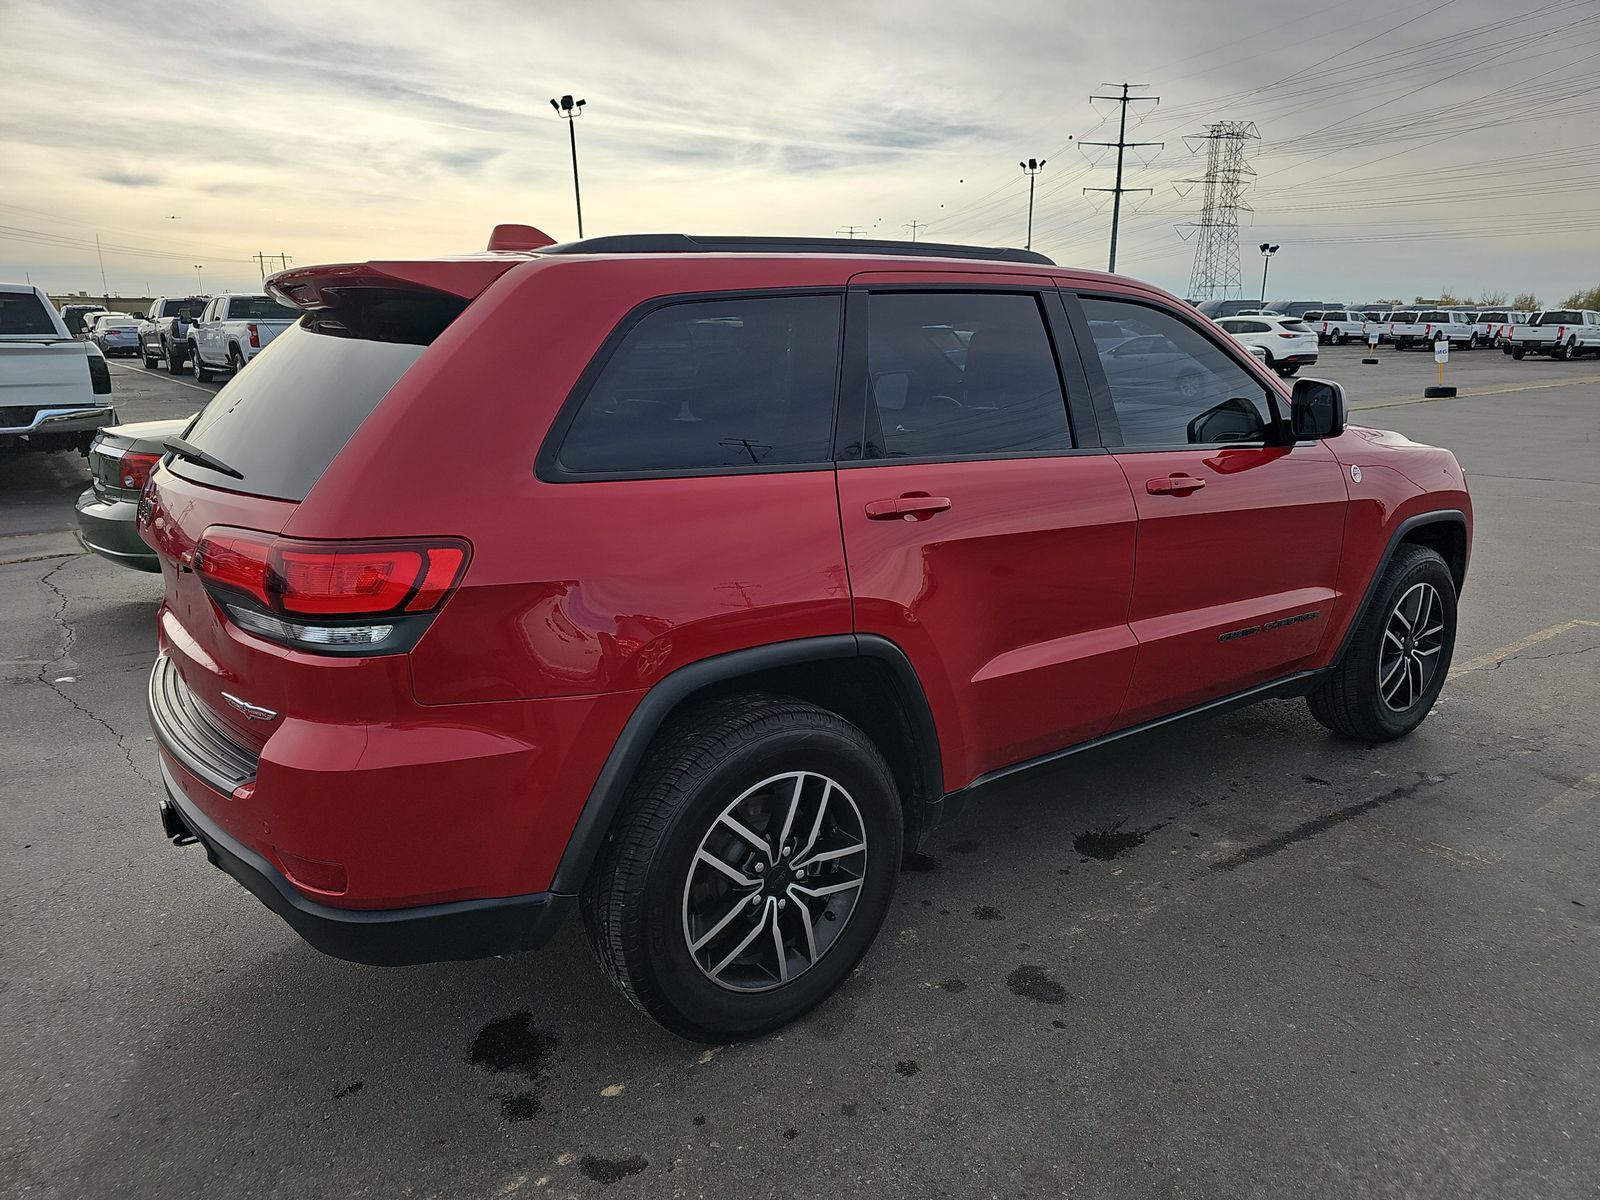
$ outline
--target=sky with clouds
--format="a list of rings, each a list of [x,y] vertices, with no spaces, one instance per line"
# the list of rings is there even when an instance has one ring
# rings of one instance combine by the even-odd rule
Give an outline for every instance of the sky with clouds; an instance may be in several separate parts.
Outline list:
[[[197,263],[207,291],[259,283],[255,252],[286,253],[298,264],[479,250],[495,222],[531,222],[562,240],[575,235],[567,130],[548,100],[569,91],[589,101],[577,127],[586,233],[659,231],[827,236],[850,224],[881,238],[908,236],[982,244],[1022,244],[1029,191],[1018,160],[1045,157],[1037,188],[1033,244],[1062,263],[1104,267],[1110,219],[1105,196],[1115,161],[1077,142],[1116,141],[1115,106],[1088,99],[1107,83],[1144,82],[1161,103],[1133,105],[1129,140],[1166,143],[1129,154],[1124,214],[1119,269],[1187,295],[1203,184],[1205,147],[1185,138],[1218,121],[1252,123],[1240,290],[1260,289],[1259,241],[1280,243],[1268,291],[1274,296],[1354,298],[1532,290],[1550,303],[1600,279],[1600,0],[1348,0],[1322,7],[1267,0],[1149,0],[1121,5],[1039,0],[781,4],[594,0],[587,4],[209,3],[196,5],[0,0],[0,279],[29,277],[52,291],[102,290],[97,234],[110,290],[129,295],[193,290]]]

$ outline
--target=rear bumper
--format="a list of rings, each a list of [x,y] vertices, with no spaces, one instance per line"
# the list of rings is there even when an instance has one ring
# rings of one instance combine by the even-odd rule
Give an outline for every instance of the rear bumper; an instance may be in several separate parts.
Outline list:
[[[301,895],[271,863],[225,832],[187,798],[162,757],[161,766],[167,798],[160,803],[163,831],[178,845],[199,841],[209,861],[240,883],[293,928],[309,944],[327,955],[359,963],[388,966],[475,959],[535,949],[549,939],[574,905],[574,897],[545,892],[503,898],[462,901],[402,909],[348,910],[317,903]]]
[[[76,512],[81,540],[93,553],[134,569],[159,573],[159,561],[154,551],[139,537],[135,522],[137,503],[132,501],[102,500],[96,494],[92,486],[81,494],[76,503]]]
[[[1315,353],[1299,353],[1284,355],[1274,356],[1273,361],[1275,365],[1311,366],[1316,364],[1319,356]]]
[[[31,434],[95,432],[103,425],[116,423],[117,417],[114,407],[107,405],[90,407],[40,408],[21,424],[0,424],[0,435],[27,435]]]

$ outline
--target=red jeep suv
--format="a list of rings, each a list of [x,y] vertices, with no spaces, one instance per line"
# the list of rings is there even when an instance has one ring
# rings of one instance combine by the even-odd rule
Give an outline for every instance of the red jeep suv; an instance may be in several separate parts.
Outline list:
[[[554,243],[531,227],[501,226],[485,254],[291,269],[269,287],[305,314],[217,395],[154,471],[139,517],[166,579],[149,703],[166,783],[165,833],[206,853],[321,951],[374,965],[464,959],[536,948],[577,907],[599,963],[636,1006],[681,1036],[721,1041],[769,1032],[821,1002],[861,960],[886,916],[903,854],[986,782],[1170,720],[1269,697],[1304,696],[1323,725],[1368,742],[1404,736],[1424,719],[1447,677],[1470,541],[1470,501],[1455,457],[1391,433],[1347,425],[1340,386],[1303,378],[1290,389],[1193,309],[1149,285],[1056,266],[1038,253],[918,244],[638,235]]]

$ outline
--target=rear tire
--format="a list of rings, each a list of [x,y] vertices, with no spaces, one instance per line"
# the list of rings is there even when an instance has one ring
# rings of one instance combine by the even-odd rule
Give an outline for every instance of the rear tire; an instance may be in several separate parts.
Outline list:
[[[1513,346],[1509,351],[1514,360],[1520,361],[1524,359],[1526,355],[1526,350],[1522,347]]]
[[[692,1040],[719,1043],[756,1037],[785,1025],[815,1007],[847,978],[873,941],[890,905],[902,852],[903,816],[894,780],[880,752],[860,730],[832,712],[789,698],[748,693],[703,704],[667,722],[629,789],[628,798],[580,898],[586,934],[601,968],[636,1007],[673,1033]],[[810,861],[819,852],[833,854],[824,864]]]
[[[245,363],[241,352],[236,346],[230,349],[229,361],[230,369],[235,376],[244,369]]]
[[[1453,653],[1457,621],[1456,592],[1450,570],[1438,552],[1420,545],[1403,544],[1388,564],[1371,604],[1361,616],[1350,643],[1328,677],[1306,698],[1314,718],[1336,733],[1370,742],[1389,741],[1410,733],[1426,718],[1446,680]]]

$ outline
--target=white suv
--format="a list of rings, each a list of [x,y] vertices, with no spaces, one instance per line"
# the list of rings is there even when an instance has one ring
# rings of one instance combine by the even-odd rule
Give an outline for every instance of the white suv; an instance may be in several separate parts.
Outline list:
[[[1314,365],[1318,358],[1318,338],[1312,328],[1299,318],[1261,315],[1257,316],[1239,316],[1221,319],[1216,324],[1237,341],[1246,346],[1263,350],[1267,364],[1282,377],[1292,377],[1301,367]]]

